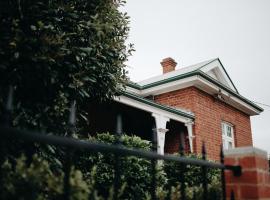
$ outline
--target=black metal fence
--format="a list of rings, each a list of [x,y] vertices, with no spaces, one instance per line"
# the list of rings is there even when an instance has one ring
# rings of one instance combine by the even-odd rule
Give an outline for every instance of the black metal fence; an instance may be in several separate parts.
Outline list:
[[[49,135],[42,133],[38,133],[30,131],[20,130],[9,126],[11,118],[12,104],[12,90],[10,90],[3,119],[3,123],[0,127],[0,134],[1,140],[0,145],[0,165],[1,167],[6,158],[7,154],[5,146],[7,141],[11,139],[16,140],[21,140],[34,143],[53,145],[60,148],[65,146],[68,150],[66,153],[66,163],[64,169],[64,187],[63,199],[70,199],[71,188],[70,187],[70,175],[72,164],[71,155],[73,150],[79,150],[87,152],[91,152],[113,153],[115,156],[115,162],[114,169],[115,177],[113,187],[113,191],[118,191],[120,186],[119,182],[121,173],[119,166],[120,166],[120,157],[127,156],[135,156],[151,160],[151,171],[150,171],[152,179],[151,190],[151,199],[155,200],[157,199],[156,192],[157,183],[156,176],[157,171],[156,170],[157,160],[163,160],[163,162],[171,161],[179,164],[181,172],[179,178],[181,199],[186,200],[186,185],[184,184],[186,176],[185,174],[187,165],[201,166],[203,195],[202,199],[208,199],[208,191],[207,172],[209,168],[219,169],[221,174],[221,189],[222,193],[221,195],[223,200],[228,199],[226,196],[225,170],[231,170],[235,176],[241,176],[241,166],[234,166],[224,165],[224,157],[222,147],[220,153],[220,163],[211,162],[206,160],[206,151],[205,144],[202,145],[202,160],[198,159],[190,158],[184,156],[184,148],[180,145],[180,156],[170,155],[161,155],[156,153],[156,133],[153,129],[152,151],[146,151],[138,149],[132,149],[124,147],[121,143],[120,139],[122,132],[122,122],[120,114],[117,117],[117,126],[116,124],[117,142],[114,144],[108,144],[85,141],[68,137]],[[76,116],[75,102],[71,107],[69,122],[70,126],[70,132],[74,131]],[[0,172],[0,187],[4,184],[2,181],[3,172]],[[114,192],[113,200],[117,200],[117,192]],[[230,199],[234,199],[234,192],[231,191]]]

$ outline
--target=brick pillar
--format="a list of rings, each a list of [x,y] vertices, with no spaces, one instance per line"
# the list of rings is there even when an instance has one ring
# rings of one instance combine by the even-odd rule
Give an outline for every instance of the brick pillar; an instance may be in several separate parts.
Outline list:
[[[242,176],[238,177],[233,176],[232,172],[226,170],[225,176],[226,180],[226,187],[227,199],[229,199],[231,191],[233,190],[235,195],[235,200],[263,200],[270,199],[270,180],[269,165],[267,157],[267,152],[264,151],[257,148],[251,147],[242,147],[238,148],[232,149],[224,151],[225,157],[225,165],[240,165],[242,168]]]

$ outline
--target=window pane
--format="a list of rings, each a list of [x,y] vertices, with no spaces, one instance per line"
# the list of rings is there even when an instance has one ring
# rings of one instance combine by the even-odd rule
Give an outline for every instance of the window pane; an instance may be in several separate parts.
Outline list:
[[[233,148],[232,142],[228,142],[228,149],[229,149]]]
[[[232,130],[230,126],[227,126],[227,135],[228,137],[232,137],[232,132],[231,134],[232,131],[230,130]]]
[[[224,149],[229,149],[234,148],[233,131],[233,126],[232,126],[229,124],[225,122],[223,122],[221,123],[222,127],[222,144]]]

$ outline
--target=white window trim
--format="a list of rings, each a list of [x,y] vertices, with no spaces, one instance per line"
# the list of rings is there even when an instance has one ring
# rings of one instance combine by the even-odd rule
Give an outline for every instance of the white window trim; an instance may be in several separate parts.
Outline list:
[[[228,145],[230,141],[232,143],[232,147],[230,148],[235,148],[234,130],[234,126],[230,123],[226,122],[223,121],[221,124],[222,134],[221,132],[222,136],[222,141],[223,149],[229,149],[229,145]],[[228,136],[227,131],[227,127],[230,127],[231,129],[231,136],[232,137]],[[224,128],[223,130],[223,126],[224,124]]]

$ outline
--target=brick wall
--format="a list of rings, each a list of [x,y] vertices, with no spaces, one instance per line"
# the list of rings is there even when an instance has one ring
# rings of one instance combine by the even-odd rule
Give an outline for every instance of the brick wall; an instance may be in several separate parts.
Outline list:
[[[270,179],[269,166],[267,158],[267,154],[265,151],[252,147],[241,147],[243,148],[238,148],[225,151],[225,165],[240,165],[242,168],[242,176],[238,177],[233,176],[232,172],[228,171],[227,170],[225,174],[227,199],[229,199],[231,191],[234,191],[235,199],[240,200],[263,200],[270,199]]]
[[[155,96],[155,101],[169,106],[183,108],[192,111],[195,115],[195,123],[193,129],[193,134],[195,135],[194,144],[194,152],[200,153],[203,140],[205,141],[208,155],[210,159],[219,160],[219,155],[220,147],[222,140],[222,135],[221,122],[223,121],[231,123],[234,127],[235,147],[248,146],[252,146],[252,137],[251,132],[250,117],[244,113],[225,103],[220,101],[208,94],[194,87],[187,88]]]

